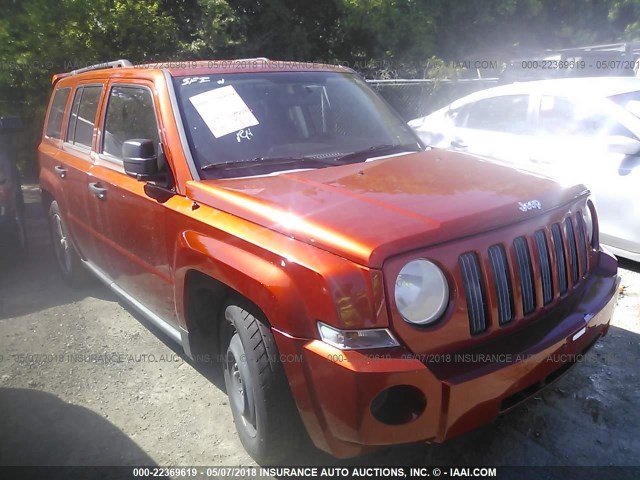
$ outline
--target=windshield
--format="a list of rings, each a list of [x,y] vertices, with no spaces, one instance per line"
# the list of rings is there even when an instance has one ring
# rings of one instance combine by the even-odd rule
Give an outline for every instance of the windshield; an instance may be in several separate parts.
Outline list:
[[[629,112],[635,116],[640,118],[640,91],[635,91],[611,96],[608,98],[613,101],[617,104],[624,108]]]
[[[203,178],[223,178],[254,175],[303,168],[315,168],[357,161],[363,161],[370,157],[422,149],[419,141],[410,128],[361,80],[353,74],[332,72],[272,72],[262,73],[176,77],[174,83],[188,142],[197,167]]]

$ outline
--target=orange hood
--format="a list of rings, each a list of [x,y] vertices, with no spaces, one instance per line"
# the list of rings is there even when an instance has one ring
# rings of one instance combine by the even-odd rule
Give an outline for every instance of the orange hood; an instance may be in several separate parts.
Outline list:
[[[385,259],[392,255],[493,229],[527,219],[535,215],[569,203],[587,191],[582,185],[565,188],[550,179],[529,174],[495,164],[480,157],[440,150],[423,152],[342,166],[236,179],[195,181],[188,182],[187,195],[194,200],[237,216],[373,268],[380,268]]]

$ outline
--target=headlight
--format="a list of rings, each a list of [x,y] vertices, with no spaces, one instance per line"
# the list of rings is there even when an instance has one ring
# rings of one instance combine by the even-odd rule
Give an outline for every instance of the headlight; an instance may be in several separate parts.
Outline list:
[[[590,245],[593,245],[593,240],[595,227],[595,223],[593,217],[592,208],[594,208],[592,201],[589,198],[587,201],[586,207],[583,211],[583,217],[585,224]]]
[[[442,271],[433,263],[424,259],[418,259],[407,263],[401,270],[396,280],[395,289],[395,303],[402,317],[408,322],[421,325],[429,324],[435,321],[444,313],[449,301],[449,291],[446,279]]]
[[[383,329],[341,330],[318,321],[318,328],[322,341],[328,344],[343,350],[351,350],[393,347],[400,345],[388,329]]]

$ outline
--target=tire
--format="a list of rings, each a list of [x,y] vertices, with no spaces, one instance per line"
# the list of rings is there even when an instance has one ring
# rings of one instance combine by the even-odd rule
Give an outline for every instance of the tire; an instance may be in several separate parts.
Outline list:
[[[54,200],[49,207],[48,218],[53,246],[59,270],[64,280],[69,284],[75,287],[82,286],[87,278],[87,273],[69,235],[68,230],[62,216],[58,203]]]
[[[271,331],[264,321],[236,304],[227,304],[223,311],[221,339],[224,356],[224,379],[231,409],[238,434],[245,449],[258,464],[271,465],[276,464],[288,457],[303,437],[303,429],[282,367]]]

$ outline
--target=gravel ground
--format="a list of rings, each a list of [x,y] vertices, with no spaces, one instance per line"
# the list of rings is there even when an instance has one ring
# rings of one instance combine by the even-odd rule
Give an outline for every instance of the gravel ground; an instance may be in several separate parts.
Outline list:
[[[237,439],[220,372],[192,366],[177,347],[97,282],[75,291],[62,282],[57,272],[36,186],[26,186],[25,190],[31,255],[24,265],[0,265],[0,465],[255,465]],[[590,352],[586,359],[554,385],[486,427],[443,445],[414,445],[391,448],[364,457],[340,462],[308,446],[291,455],[291,464],[376,465],[640,465],[640,396],[638,367],[640,351],[640,264],[621,262],[622,292],[609,334]]]

